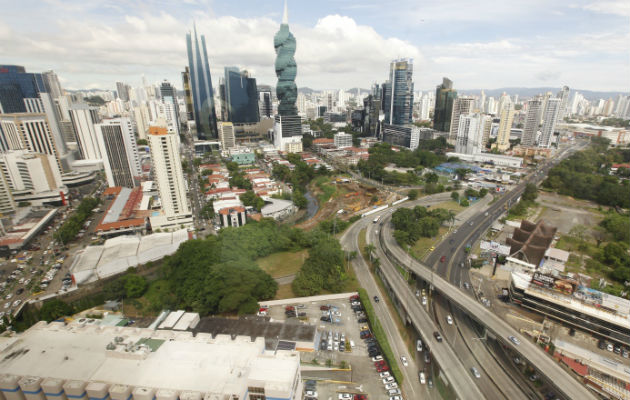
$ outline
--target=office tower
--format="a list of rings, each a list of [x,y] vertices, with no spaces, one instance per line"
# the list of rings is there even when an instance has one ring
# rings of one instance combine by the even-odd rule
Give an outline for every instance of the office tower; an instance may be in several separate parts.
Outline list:
[[[557,96],[561,101],[559,113],[558,118],[559,121],[563,121],[568,112],[568,104],[570,92],[570,90],[568,86],[563,86],[563,87],[560,92],[558,92]]]
[[[474,99],[471,97],[459,97],[454,100],[451,116],[450,130],[448,139],[452,142],[458,139],[459,119],[462,114],[466,114],[471,113],[474,105]]]
[[[95,125],[98,137],[98,141],[108,184],[109,187],[120,186],[130,188],[138,187],[139,178],[142,174],[136,141],[133,132],[131,122],[128,118],[115,118],[113,119],[105,119],[100,123]]]
[[[559,113],[561,104],[561,100],[557,98],[549,98],[547,102],[543,112],[543,118],[544,120],[541,131],[541,136],[539,144],[539,147],[546,148],[550,147],[552,138],[558,118]]]
[[[431,104],[431,99],[428,94],[424,94],[421,98],[420,100],[419,111],[419,115],[420,119],[424,121],[429,120]]]
[[[190,121],[194,120],[194,110],[193,105],[192,92],[190,78],[190,70],[187,65],[182,73],[182,81],[184,92],[184,101],[186,106],[186,110],[187,120]]]
[[[432,139],[435,131],[429,128],[422,128],[409,124],[403,126],[399,125],[392,125],[384,123],[382,125],[382,141],[397,146],[406,147],[413,151],[417,148],[421,139]]]
[[[502,101],[500,103],[499,116],[500,120],[499,127],[497,134],[497,140],[494,147],[500,151],[504,151],[509,149],[510,145],[509,141],[514,114],[514,104],[510,101],[509,96],[503,96]]]
[[[275,118],[274,131],[274,144],[277,149],[281,151],[289,151],[288,148],[293,152],[301,152],[301,148],[302,128],[301,119],[297,114],[297,109],[295,104],[297,97],[297,88],[295,81],[297,70],[297,66],[294,57],[296,46],[296,40],[289,30],[288,21],[288,12],[287,5],[285,0],[283,19],[279,30],[274,37],[274,45],[277,56],[275,64],[275,68],[278,81],[276,88],[276,95],[279,101],[278,110],[278,114]]]
[[[232,122],[222,121],[218,123],[219,133],[219,138],[223,150],[227,150],[236,147],[234,126]]]
[[[170,132],[180,135],[179,109],[177,101],[176,90],[166,79],[160,86],[160,93],[162,102],[164,105],[164,115]]]
[[[42,75],[46,91],[53,99],[57,99],[63,95],[63,90],[58,79],[58,77],[54,71],[50,70],[51,71],[46,71],[42,73]]]
[[[193,109],[198,138],[218,138],[217,124],[213,90],[208,59],[206,47],[205,36],[201,34],[201,45],[199,42],[196,29],[194,25],[193,32],[187,34],[187,47],[190,75],[190,80],[193,103]]]
[[[84,104],[76,104],[71,107],[69,111],[72,124],[76,137],[80,153],[82,159],[87,160],[100,160],[102,157],[98,143],[95,125],[101,121],[98,115],[98,109],[94,107],[90,107]]]
[[[152,162],[153,166],[154,178],[158,186],[159,193],[163,212],[167,218],[171,217],[182,216],[190,214],[190,210],[186,196],[186,186],[182,169],[181,160],[179,149],[179,139],[177,135],[168,132],[166,128],[151,126],[148,133],[148,140],[151,151]]]
[[[383,102],[386,123],[393,125],[404,125],[412,122],[413,99],[413,59],[399,59],[391,62],[389,79],[385,84],[385,94]]]
[[[145,116],[141,107],[147,108],[144,104],[139,107],[135,107],[133,110],[133,118],[135,125],[137,134],[139,139],[146,139],[146,134],[148,127],[148,121]]]
[[[540,95],[542,102],[542,110],[545,110],[547,105],[547,101],[552,97],[552,93],[550,92],[546,92],[546,93],[541,96]],[[544,113],[541,113],[540,115],[540,119],[539,124],[542,124],[544,120]]]
[[[14,150],[25,149],[35,153],[41,153],[53,156],[57,163],[59,169],[62,170],[61,157],[52,134],[46,114],[40,113],[17,113],[13,114],[0,114],[0,125],[3,131],[1,143],[3,148]]]
[[[536,98],[528,101],[527,106],[527,110],[526,119],[522,136],[521,144],[525,146],[534,146],[536,142],[537,134],[539,125],[542,102],[540,99]]]
[[[250,77],[247,71],[240,71],[235,67],[225,67],[224,71],[225,73],[224,82],[222,86],[222,107],[225,111],[224,120],[229,121],[235,124],[252,123],[259,122],[258,93],[255,79]]]
[[[453,89],[452,81],[445,77],[444,76],[442,84],[437,86],[436,91],[434,115],[433,122],[434,120],[433,128],[438,131],[443,132],[450,132],[450,126],[454,101],[457,97],[457,91]]]
[[[484,113],[488,111],[485,109],[486,103],[486,96],[484,91],[482,88],[480,96],[478,100],[478,105],[477,105],[479,112]]]
[[[485,150],[488,143],[493,125],[493,120],[491,116],[486,114],[484,114],[483,116],[482,114],[483,124],[483,129],[481,135],[481,147],[480,145],[481,150]]]
[[[480,114],[465,113],[459,116],[457,134],[455,148],[455,152],[469,155],[481,153],[481,141],[483,129],[482,124],[485,122]]]
[[[130,100],[129,91],[129,86],[126,84],[122,82],[116,82],[116,87],[118,98],[125,102]]]
[[[259,114],[261,118],[268,118],[272,117],[273,113],[272,96],[272,91],[270,86],[266,85],[261,85],[257,87],[258,91]]]
[[[338,91],[337,106],[340,109],[344,109],[346,104],[346,101],[347,93],[344,92],[346,91],[340,90]]]
[[[352,136],[353,135],[342,132],[341,132],[334,135],[334,143],[337,148],[345,148],[352,147]]]
[[[10,65],[0,65],[0,113],[22,113],[27,111],[24,99],[31,98],[37,98],[40,92],[45,92],[45,87],[44,80],[41,74],[33,73],[26,73],[24,66]]]
[[[48,154],[36,153],[25,150],[11,150],[0,155],[0,171],[3,175],[14,197],[20,197],[27,194],[31,194],[54,191],[58,191],[63,185],[61,174],[57,163],[54,157]]]
[[[381,107],[381,103],[380,99],[373,94],[369,94],[363,101],[364,105],[364,110],[363,133],[368,136],[375,137],[380,136],[380,116],[382,112]]]

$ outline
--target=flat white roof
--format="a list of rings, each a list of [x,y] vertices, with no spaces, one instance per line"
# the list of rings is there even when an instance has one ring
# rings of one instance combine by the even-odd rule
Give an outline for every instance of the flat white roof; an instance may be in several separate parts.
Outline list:
[[[183,310],[177,310],[179,311],[174,311],[170,313],[169,314],[159,327],[161,329],[171,329],[184,314],[186,312]]]
[[[578,346],[572,343],[564,341],[556,338],[553,342],[556,348],[564,353],[568,353],[574,357],[579,358],[582,362],[590,367],[622,380],[630,383],[630,366],[622,364],[596,353]]]
[[[213,340],[210,335],[198,334],[195,338],[189,332],[155,331],[148,329],[121,327],[86,326],[75,322],[65,327],[62,323],[50,323],[40,322],[24,333],[0,352],[0,373],[28,376],[36,376],[70,380],[91,381],[159,389],[184,390],[216,394],[235,394],[244,399],[251,376],[257,378],[269,375],[264,387],[272,386],[290,394],[299,366],[299,355],[295,352],[266,353],[263,337],[252,342],[249,337],[241,337],[231,340],[229,336],[219,335]],[[146,343],[152,350],[144,349],[125,351],[123,344],[132,345]],[[116,336],[124,340],[116,350],[106,350],[107,346],[115,341]]]

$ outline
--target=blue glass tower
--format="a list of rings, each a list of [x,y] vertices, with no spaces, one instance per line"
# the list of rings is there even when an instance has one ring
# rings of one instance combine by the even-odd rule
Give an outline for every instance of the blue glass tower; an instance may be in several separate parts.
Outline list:
[[[225,67],[225,79],[222,97],[224,103],[226,114],[225,119],[234,123],[254,123],[259,122],[258,91],[255,79],[250,77],[247,71],[240,71],[234,67]]]
[[[297,74],[297,66],[294,57],[296,49],[296,42],[295,38],[289,30],[288,21],[288,13],[286,1],[285,0],[283,20],[279,30],[274,37],[274,45],[277,56],[275,63],[275,68],[278,81],[276,88],[276,94],[279,100],[278,113],[282,116],[293,116],[297,115],[296,101],[297,97],[297,87],[295,83],[295,79]]]
[[[199,139],[212,138],[218,138],[218,135],[213,91],[208,59],[204,35],[201,35],[201,47],[199,44],[196,29],[194,25],[193,32],[187,34],[187,49],[190,73],[190,80],[193,103],[193,110]]]
[[[24,99],[29,98],[38,98],[41,92],[47,93],[42,74],[36,73],[26,73],[24,66],[8,65],[0,65],[0,106],[3,113],[18,113],[27,111]]]
[[[413,83],[412,79],[413,73],[413,63],[412,59],[399,59],[391,62],[390,67],[390,80],[384,84],[384,98],[383,105],[385,116],[385,121],[391,125],[404,125],[412,122],[413,96]]]

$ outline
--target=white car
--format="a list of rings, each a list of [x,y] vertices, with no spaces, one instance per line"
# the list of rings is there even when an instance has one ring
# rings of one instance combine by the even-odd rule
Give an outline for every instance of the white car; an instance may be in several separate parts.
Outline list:
[[[397,395],[395,396],[390,396],[389,400],[403,400],[401,396]]]
[[[427,298],[426,296],[422,296],[422,305],[425,306],[426,306],[427,302]]]
[[[381,379],[382,378],[390,377],[390,373],[387,371],[383,372],[382,371],[379,375]]]
[[[451,325],[453,324],[453,320],[451,316],[452,315],[447,315],[447,322],[450,326]]]
[[[406,356],[401,356],[401,360],[402,364],[406,367],[408,366],[408,362]]]
[[[8,293],[5,297],[5,299],[9,300],[10,299],[14,296],[13,295],[12,293]]]
[[[9,308],[11,304],[10,302],[6,302],[4,306],[5,309]]]
[[[307,390],[305,393],[306,396],[309,397],[317,398],[318,397],[318,393],[315,391]]]
[[[395,379],[393,377],[389,376],[390,377],[383,378],[382,381],[384,385],[386,385],[395,382]]]
[[[339,393],[338,399],[341,400],[352,400],[352,395],[348,393]]]
[[[471,367],[471,371],[475,377],[475,378],[479,379],[481,376],[479,372],[476,367]]]
[[[383,360],[383,357],[379,355],[378,356],[372,357],[372,361],[375,362]]]
[[[385,385],[385,389],[387,390],[396,389],[398,388],[398,386],[396,382],[391,382],[393,383],[388,383],[390,384]]]
[[[388,395],[392,396],[395,395],[400,395],[401,393],[400,389],[392,389],[388,390]]]
[[[14,301],[13,305],[14,307],[18,307],[21,303],[21,300],[19,299],[15,301]]]
[[[416,347],[418,352],[421,352],[422,350],[422,342],[419,338],[417,341],[417,347]]]
[[[520,340],[513,336],[508,336],[508,339],[513,343],[516,345],[519,345],[520,344]]]

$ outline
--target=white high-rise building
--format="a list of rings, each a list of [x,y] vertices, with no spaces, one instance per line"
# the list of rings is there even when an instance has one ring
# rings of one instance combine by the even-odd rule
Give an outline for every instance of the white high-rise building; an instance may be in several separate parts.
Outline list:
[[[425,94],[421,97],[420,101],[419,108],[420,119],[424,121],[430,119],[430,111],[432,103],[431,98],[426,94]]]
[[[500,103],[499,116],[500,120],[499,127],[497,134],[497,141],[494,146],[500,151],[504,151],[509,149],[510,145],[509,141],[514,114],[514,104],[510,101],[509,96],[503,96],[502,101]]]
[[[148,140],[151,151],[154,178],[158,186],[163,216],[151,217],[151,224],[154,229],[180,229],[181,225],[192,225],[192,214],[187,199],[187,184],[184,177],[179,149],[179,136],[168,132],[167,128],[151,126],[148,133]]]
[[[525,146],[534,146],[536,142],[539,124],[541,111],[542,111],[542,101],[537,98],[528,101],[527,106],[527,111],[525,123],[523,132],[521,140],[521,144]]]
[[[0,114],[0,123],[3,133],[0,140],[0,148],[14,150],[25,149],[37,153],[41,153],[50,155],[54,157],[60,170],[62,170],[61,157],[52,133],[46,114],[34,113],[17,113],[13,114]]]
[[[235,134],[234,126],[232,122],[222,121],[218,123],[218,133],[221,144],[223,150],[227,150],[236,147]]]
[[[107,119],[96,125],[97,137],[109,188],[110,187],[120,186],[130,188],[138,187],[139,179],[142,174],[136,141],[134,135],[131,121],[127,118],[116,118],[114,119]]]
[[[559,93],[558,91],[557,97],[561,100],[559,113],[558,118],[559,122],[560,120],[561,122],[568,113],[568,105],[570,93],[570,88],[567,86],[563,86],[563,87]]]
[[[87,160],[100,160],[102,157],[98,143],[95,125],[101,121],[97,109],[83,104],[78,104],[71,107],[69,111],[72,124],[76,137],[82,159]]]
[[[489,132],[492,121],[488,116],[477,113],[474,114],[470,113],[461,115],[459,120],[458,135],[455,147],[456,153],[459,153],[471,155],[481,153],[483,146],[483,140],[484,134]]]
[[[544,109],[543,116],[544,122],[541,131],[541,136],[539,144],[539,147],[548,148],[550,147],[551,142],[555,128],[557,122],[561,104],[561,100],[557,98],[551,98],[547,100],[546,105]]]
[[[461,115],[470,113],[474,105],[475,100],[471,97],[459,97],[454,100],[451,118],[449,138],[450,141],[456,141],[458,136],[459,123],[459,119]]]

